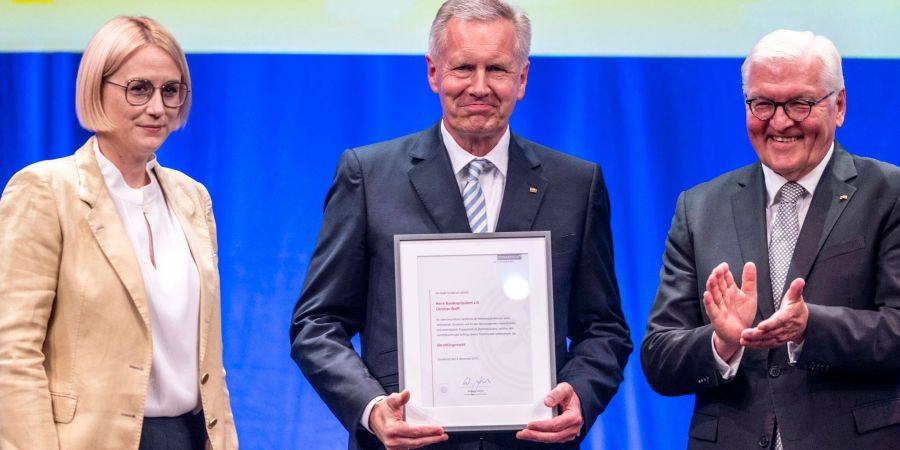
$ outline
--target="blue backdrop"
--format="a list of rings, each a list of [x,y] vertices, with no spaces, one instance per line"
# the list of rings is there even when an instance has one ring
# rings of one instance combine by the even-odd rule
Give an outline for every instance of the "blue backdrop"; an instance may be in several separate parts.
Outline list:
[[[194,105],[186,129],[174,133],[157,154],[161,164],[184,171],[207,186],[213,198],[219,233],[225,361],[240,440],[244,449],[338,449],[346,446],[346,434],[299,372],[289,356],[288,326],[320,225],[322,204],[341,150],[417,131],[439,119],[439,103],[428,87],[423,56],[235,55],[199,54],[188,56],[193,81]],[[625,313],[638,348],[655,292],[664,241],[678,192],[756,159],[746,137],[738,59],[670,58],[585,58],[533,57],[526,96],[513,115],[512,129],[525,137],[601,164],[611,196],[616,263]],[[0,53],[0,185],[28,163],[70,154],[90,136],[78,126],[74,111],[74,82],[80,55]],[[586,439],[583,449],[684,449],[693,398],[664,398],[652,392],[643,376],[635,350],[619,392]],[[848,89],[848,117],[837,138],[852,152],[900,164],[893,135],[900,120],[900,60],[845,60],[845,76]]]

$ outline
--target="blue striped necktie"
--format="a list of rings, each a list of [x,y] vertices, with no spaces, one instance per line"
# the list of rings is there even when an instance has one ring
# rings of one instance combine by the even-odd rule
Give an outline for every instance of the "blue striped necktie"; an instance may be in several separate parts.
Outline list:
[[[485,197],[479,182],[479,177],[484,171],[489,163],[486,159],[474,159],[467,165],[468,173],[465,187],[463,191],[463,199],[470,227],[473,233],[483,233],[488,231],[487,222],[487,214]]]

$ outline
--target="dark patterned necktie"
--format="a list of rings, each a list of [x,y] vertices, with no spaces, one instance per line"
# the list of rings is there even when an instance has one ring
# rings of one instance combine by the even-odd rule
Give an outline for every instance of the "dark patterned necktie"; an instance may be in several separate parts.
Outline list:
[[[795,247],[800,231],[798,203],[806,191],[802,186],[794,182],[788,182],[783,185],[779,192],[780,199],[775,217],[773,222],[769,246],[769,257],[771,281],[775,311],[780,308],[785,283]],[[781,437],[776,421],[774,450],[783,450]]]
[[[793,253],[800,231],[798,208],[799,201],[806,191],[802,186],[794,182],[788,182],[782,186],[779,192],[780,199],[772,227],[769,248],[769,257],[771,281],[775,310],[777,311],[780,306],[787,275]]]

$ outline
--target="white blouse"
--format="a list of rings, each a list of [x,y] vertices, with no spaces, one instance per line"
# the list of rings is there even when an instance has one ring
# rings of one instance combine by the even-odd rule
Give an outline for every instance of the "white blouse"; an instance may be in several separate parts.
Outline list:
[[[102,154],[95,137],[93,148],[102,173],[139,263],[148,300],[151,319],[152,363],[144,411],[146,417],[173,417],[197,410],[199,404],[198,369],[198,349],[200,292],[199,275],[180,223],[168,204],[154,172],[158,166],[155,156],[147,165],[150,184],[136,189],[128,186],[119,170]]]

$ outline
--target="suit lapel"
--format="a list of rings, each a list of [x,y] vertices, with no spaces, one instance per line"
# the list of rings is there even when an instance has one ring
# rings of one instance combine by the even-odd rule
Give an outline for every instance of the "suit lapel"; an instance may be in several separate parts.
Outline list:
[[[850,156],[837,143],[832,160],[828,163],[818,184],[803,224],[793,255],[790,268],[787,275],[786,289],[791,281],[797,277],[806,278],[829,233],[849,202],[857,188],[845,182],[856,177],[857,172]]]
[[[522,231],[531,230],[549,181],[539,173],[541,163],[537,156],[528,148],[519,144],[517,135],[512,135],[510,140],[508,165],[503,199],[495,231]]]
[[[205,222],[205,215],[199,214],[196,205],[200,202],[191,197],[180,184],[163,169],[158,166],[154,171],[169,207],[175,215],[182,229],[198,272],[200,288],[200,303],[199,336],[198,342],[200,362],[204,359],[209,327],[213,308],[210,302],[214,300],[210,294],[216,287],[208,285],[215,282],[215,277],[210,274],[212,261],[211,244],[209,232]]]
[[[440,135],[440,127],[439,122],[430,129],[424,132],[409,154],[413,165],[408,174],[410,181],[420,200],[441,233],[466,233],[471,232],[457,181],[453,172],[449,157]]]
[[[94,153],[93,143],[96,138],[92,138],[74,154],[79,178],[79,197],[92,208],[86,216],[86,220],[96,241],[128,292],[148,330],[150,329],[150,318],[148,308],[148,302],[139,263],[133,249],[109,192]]]
[[[769,316],[773,313],[774,309],[771,290],[770,272],[768,258],[768,244],[765,217],[766,200],[765,185],[761,167],[758,163],[746,169],[742,178],[738,180],[739,190],[731,197],[733,218],[744,262],[754,262],[757,268],[757,290],[758,294],[757,321]],[[736,279],[740,279],[741,268],[730,268]]]

